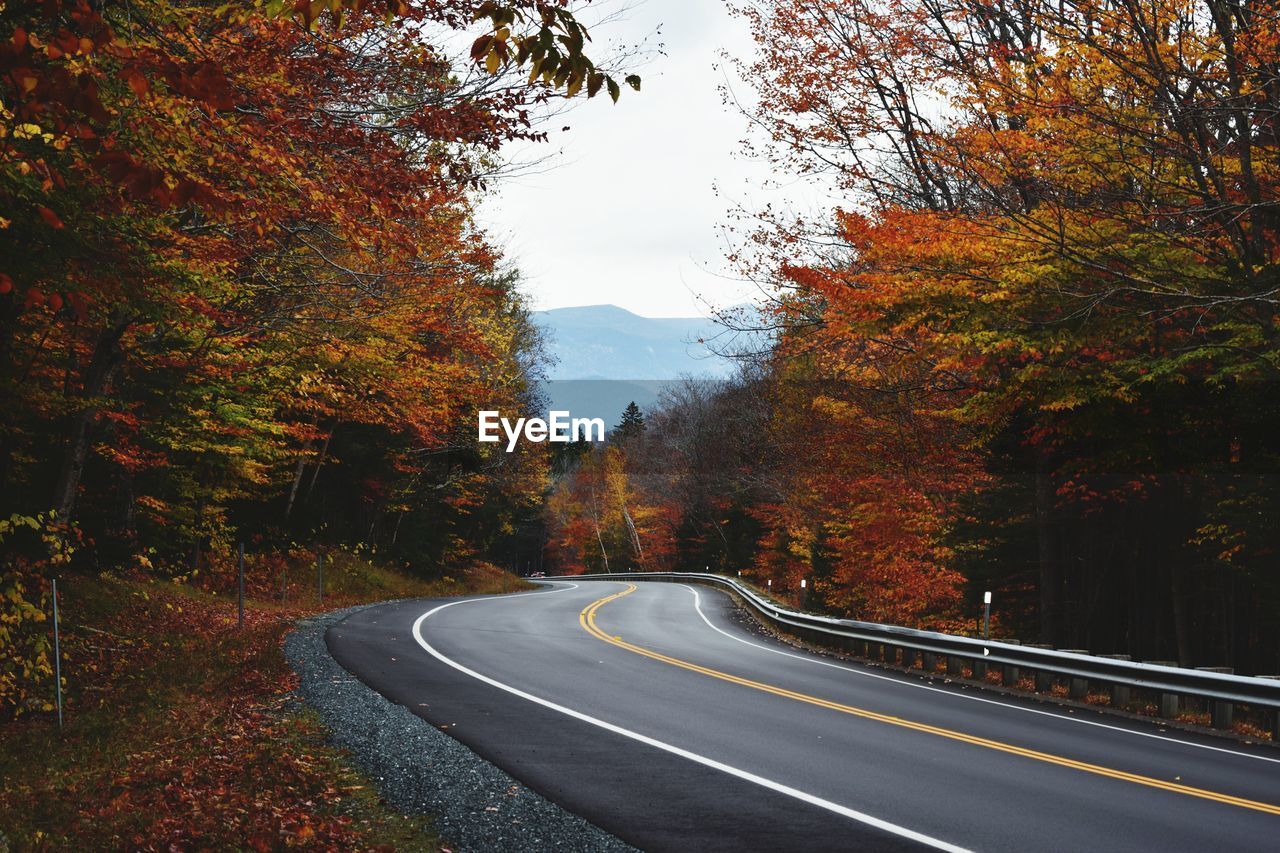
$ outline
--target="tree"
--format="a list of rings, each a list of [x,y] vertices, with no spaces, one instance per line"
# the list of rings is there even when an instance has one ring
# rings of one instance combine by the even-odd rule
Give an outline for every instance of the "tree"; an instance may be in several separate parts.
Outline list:
[[[635,402],[631,401],[624,410],[619,423],[614,427],[612,434],[615,441],[625,443],[630,441],[642,435],[646,428],[644,415]]]
[[[495,274],[497,256],[471,221],[471,196],[503,141],[541,138],[533,112],[555,95],[617,93],[618,85],[586,55],[587,34],[564,4],[429,2],[378,8],[361,3],[210,7],[153,0],[129,7],[11,3],[0,26],[0,333],[0,389],[8,412],[0,442],[0,473],[11,509],[33,514],[52,507],[64,524],[79,522],[97,543],[129,551],[158,529],[195,564],[236,525],[269,531],[256,507],[279,501],[267,518],[302,535],[324,524],[323,485],[332,472],[359,461],[369,472],[350,493],[361,501],[359,540],[396,542],[412,502],[460,499],[454,488],[483,493],[513,469],[440,458],[467,450],[462,425],[484,398],[505,402],[525,397],[536,341],[511,279]],[[485,20],[476,68],[453,68],[428,36],[434,26],[462,29]]]
[[[1277,659],[1260,638],[1276,636],[1280,600],[1262,570],[1233,545],[1268,535],[1232,510],[1241,501],[1270,504],[1270,489],[1241,480],[1243,469],[1272,471],[1276,447],[1243,426],[1270,409],[1277,352],[1272,283],[1277,272],[1276,42],[1273,17],[1252,3],[951,3],[899,0],[887,4],[775,1],[742,9],[761,46],[758,60],[742,67],[761,93],[755,117],[779,168],[827,178],[848,202],[823,222],[776,221],[752,238],[758,252],[738,255],[745,272],[777,289],[773,317],[788,331],[778,352],[806,375],[853,386],[821,403],[847,424],[822,443],[847,442],[870,458],[863,470],[892,472],[912,445],[954,450],[913,454],[945,473],[949,456],[963,475],[958,491],[937,478],[893,527],[929,532],[942,565],[973,567],[996,554],[1032,556],[1034,576],[1009,565],[1003,582],[1034,589],[1035,619],[1020,628],[1053,642],[1146,655],[1272,667]],[[831,452],[809,476],[849,470],[846,452]],[[1241,597],[1266,601],[1265,614],[1243,607]],[[788,528],[787,543],[807,541]]]

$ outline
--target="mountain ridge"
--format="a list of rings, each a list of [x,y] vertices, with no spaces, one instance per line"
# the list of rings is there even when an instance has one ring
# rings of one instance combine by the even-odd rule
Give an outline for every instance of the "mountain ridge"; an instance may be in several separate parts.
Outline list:
[[[533,322],[545,334],[547,350],[554,362],[548,373],[549,380],[674,380],[687,375],[702,378],[725,378],[732,373],[732,362],[714,352],[709,343],[725,332],[714,320],[702,317],[646,318],[615,305],[603,303],[594,305],[561,307],[532,313]]]

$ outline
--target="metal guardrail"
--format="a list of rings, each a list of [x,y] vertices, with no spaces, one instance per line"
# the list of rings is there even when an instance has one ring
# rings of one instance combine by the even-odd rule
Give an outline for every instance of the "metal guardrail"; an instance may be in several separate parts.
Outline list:
[[[701,573],[653,572],[563,576],[565,580],[662,581],[706,584],[731,590],[768,622],[789,633],[861,656],[897,662],[899,648],[903,655],[903,665],[911,667],[921,654],[925,670],[934,670],[940,657],[945,659],[948,673],[958,674],[967,662],[977,677],[993,665],[1004,667],[1006,682],[1011,671],[1015,682],[1026,669],[1036,673],[1039,691],[1044,676],[1070,678],[1072,696],[1083,698],[1090,684],[1110,686],[1113,704],[1126,704],[1133,688],[1161,693],[1161,714],[1172,717],[1178,713],[1178,697],[1198,697],[1212,701],[1214,726],[1230,727],[1235,703],[1272,711],[1273,738],[1280,740],[1280,680],[1092,655],[1082,652],[1030,646],[1004,641],[979,639],[889,625],[808,614],[778,606],[737,581],[720,575]]]

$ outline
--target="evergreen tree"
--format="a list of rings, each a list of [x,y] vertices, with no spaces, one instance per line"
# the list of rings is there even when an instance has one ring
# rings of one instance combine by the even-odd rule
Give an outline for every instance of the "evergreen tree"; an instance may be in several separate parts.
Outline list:
[[[613,434],[614,439],[620,443],[625,443],[643,433],[646,429],[645,420],[642,412],[635,402],[631,401],[625,409],[620,422],[614,427]]]

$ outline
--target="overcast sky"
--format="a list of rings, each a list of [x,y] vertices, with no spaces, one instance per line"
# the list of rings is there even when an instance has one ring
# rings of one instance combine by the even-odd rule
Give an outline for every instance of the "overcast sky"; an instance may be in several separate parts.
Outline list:
[[[546,171],[509,179],[480,205],[480,221],[523,272],[535,309],[611,302],[645,316],[692,316],[751,299],[752,286],[731,280],[720,230],[735,202],[767,200],[761,186],[767,169],[738,153],[748,123],[736,109],[724,106],[718,88],[726,79],[720,49],[749,58],[754,47],[744,23],[731,17],[722,0],[639,0],[622,20],[592,29],[594,41],[639,42],[659,28],[664,54],[651,57],[641,69],[643,92],[626,89],[616,106],[603,95],[583,103],[553,122],[550,143],[536,153],[558,152]],[[549,209],[576,212],[572,219],[546,215]]]

